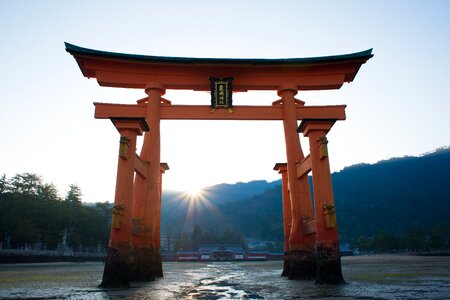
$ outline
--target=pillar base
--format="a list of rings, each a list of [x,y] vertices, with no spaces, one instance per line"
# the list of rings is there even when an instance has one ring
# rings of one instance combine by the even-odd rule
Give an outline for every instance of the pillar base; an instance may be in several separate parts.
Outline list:
[[[308,250],[292,250],[288,252],[289,270],[287,275],[289,279],[304,279],[308,280],[316,278],[316,258],[313,252]]]
[[[317,271],[316,284],[344,284],[345,282],[342,273],[340,254],[338,244],[334,245],[327,246],[323,245],[317,245],[316,249],[317,257]]]
[[[99,287],[106,288],[112,288],[129,287],[130,285],[128,259],[127,255],[114,248],[108,248],[108,252],[106,262],[102,279],[102,281]]]
[[[288,254],[286,251],[284,254],[284,261],[283,270],[281,276],[284,277],[288,277],[289,275],[289,271],[290,267],[288,266],[290,266]]]
[[[133,281],[145,282],[150,281],[154,281],[156,277],[162,277],[162,263],[161,256],[159,252],[152,248],[134,248],[130,253],[129,261],[130,273],[130,280]]]
[[[162,258],[160,249],[156,249],[155,251],[154,249],[154,254],[155,260],[154,258],[155,268],[155,277],[162,278],[163,276]]]

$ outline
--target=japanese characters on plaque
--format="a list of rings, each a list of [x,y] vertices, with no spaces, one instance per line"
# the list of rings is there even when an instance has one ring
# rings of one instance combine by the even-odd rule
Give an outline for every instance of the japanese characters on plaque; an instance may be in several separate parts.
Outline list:
[[[211,109],[223,108],[228,109],[232,109],[232,83],[233,77],[223,78],[216,78],[210,77],[211,87]]]

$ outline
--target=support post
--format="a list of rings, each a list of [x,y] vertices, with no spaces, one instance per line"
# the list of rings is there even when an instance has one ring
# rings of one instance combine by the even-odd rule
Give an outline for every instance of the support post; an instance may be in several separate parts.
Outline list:
[[[132,281],[152,281],[156,277],[162,276],[161,272],[157,271],[162,263],[161,252],[155,241],[161,237],[156,235],[157,225],[160,221],[160,210],[157,205],[160,200],[160,109],[161,97],[165,92],[164,85],[154,82],[146,84],[145,91],[148,96],[146,119],[151,130],[145,134],[141,154],[141,159],[149,164],[146,179],[141,176],[136,176],[135,185],[135,193],[133,203],[133,217],[134,229],[132,240],[133,248],[131,258],[131,269],[130,276]]]
[[[327,140],[326,135],[333,125],[336,120],[310,120],[306,119],[301,122],[298,130],[309,138],[311,164],[314,192],[315,219],[316,221],[316,242],[317,272],[316,283],[321,284],[340,284],[344,283],[342,272],[336,219],[336,215],[328,155]]]
[[[158,201],[156,210],[157,210],[159,216],[161,215],[162,193],[162,176],[165,172],[165,171],[169,170],[169,167],[167,163],[160,163],[160,183],[159,190],[160,196],[159,201]],[[155,219],[156,224],[155,225],[155,237],[154,235],[155,240],[154,241],[156,250],[157,249],[161,249],[161,238],[160,240],[161,233],[161,229],[160,231],[161,225],[160,218],[156,218],[158,219]],[[155,261],[155,276],[158,277],[163,277],[162,259],[158,261]]]
[[[142,135],[143,131],[148,130],[148,126],[143,118],[116,118],[111,120],[121,135],[120,142],[115,195],[110,236],[107,258],[100,287],[128,287],[130,282],[129,277],[129,261],[131,222],[131,213],[133,193],[133,183],[135,167],[135,161],[136,141],[137,135]]]
[[[310,189],[307,175],[297,179],[296,172],[297,163],[304,159],[304,155],[301,148],[299,137],[297,131],[296,102],[294,97],[297,93],[297,86],[290,84],[283,84],[278,89],[278,95],[281,97],[283,110],[283,121],[286,145],[288,186],[291,203],[292,223],[289,241],[290,245],[288,254],[289,260],[289,272],[288,277],[291,279],[310,279],[315,278],[316,269],[314,249],[314,241],[311,235],[304,235],[303,220],[311,218],[312,214],[312,203]]]
[[[285,163],[277,163],[274,168],[281,175],[282,179],[282,199],[283,217],[284,239],[284,264],[282,274],[282,276],[289,276],[289,261],[288,254],[290,250],[289,237],[291,229],[292,218],[291,211],[291,205],[288,187],[287,164]]]

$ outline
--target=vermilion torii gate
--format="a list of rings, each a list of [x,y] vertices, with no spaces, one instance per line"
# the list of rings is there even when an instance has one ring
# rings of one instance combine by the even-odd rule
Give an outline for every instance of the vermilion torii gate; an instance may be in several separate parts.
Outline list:
[[[353,81],[361,65],[373,56],[371,50],[350,54],[324,57],[284,59],[227,59],[164,57],[126,54],[93,50],[66,43],[66,51],[73,55],[85,77],[96,78],[100,86],[143,89],[148,96],[134,104],[117,104],[95,103],[95,118],[110,119],[120,134],[119,154],[115,198],[108,254],[101,286],[128,286],[130,281],[147,281],[163,276],[160,242],[161,178],[168,165],[160,163],[160,120],[276,120],[283,121],[286,145],[287,163],[274,166],[282,174],[283,208],[285,243],[285,262],[283,275],[295,279],[316,279],[316,283],[329,283],[338,284],[343,282],[340,259],[336,218],[329,166],[326,135],[336,120],[345,120],[345,105],[327,106],[305,106],[304,102],[295,98],[299,90],[315,90],[338,89],[346,82]],[[212,105],[172,105],[169,100],[162,98],[167,89],[186,89],[198,91],[212,91]],[[245,92],[249,90],[276,90],[280,99],[274,101],[272,106],[232,106],[231,99],[232,92]],[[299,132],[309,138],[310,154],[305,156],[300,146]],[[137,137],[145,132],[144,141],[140,155],[135,154]],[[312,170],[314,200],[313,204],[308,177]]]

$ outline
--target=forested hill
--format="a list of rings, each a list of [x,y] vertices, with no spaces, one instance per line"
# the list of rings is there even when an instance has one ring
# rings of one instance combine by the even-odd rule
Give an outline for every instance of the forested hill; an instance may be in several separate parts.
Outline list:
[[[381,233],[400,236],[412,231],[427,235],[433,227],[450,220],[450,149],[446,148],[420,157],[410,157],[396,158],[372,164],[361,164],[346,168],[332,175],[340,236],[343,241],[353,242],[362,237],[372,238]],[[228,202],[223,201],[216,206],[212,198],[213,208],[192,209],[191,214],[191,222],[201,225],[204,230],[230,227],[240,232],[244,235],[266,239],[282,239],[281,185],[279,181],[267,185],[267,191],[238,201]],[[170,223],[174,228],[181,228],[187,219],[186,215],[182,219],[178,214],[176,219],[168,211],[165,221]]]
[[[345,239],[350,240],[362,236],[373,236],[382,231],[397,235],[413,230],[419,230],[425,233],[438,224],[450,220],[450,149],[446,148],[420,157],[395,158],[370,165],[362,164],[346,168],[332,176],[336,203],[340,234]]]
[[[188,227],[192,227],[197,223],[203,223],[203,213],[208,214],[207,206],[214,207],[224,204],[227,208],[227,204],[251,197],[255,195],[264,193],[268,189],[272,188],[279,185],[279,181],[269,182],[262,180],[256,180],[245,183],[241,182],[234,184],[228,184],[224,183],[205,188],[202,193],[201,200],[198,204],[188,201],[190,196],[185,193],[177,191],[164,191],[162,197],[162,213],[163,229],[165,229],[168,222],[173,223],[173,228]],[[191,222],[185,223],[189,208],[193,215]]]
[[[396,249],[450,249],[450,147],[418,157],[407,157],[391,159],[373,164],[361,164],[346,168],[332,175],[339,230],[341,241],[349,242],[360,248],[385,250]],[[90,206],[81,204],[81,189],[75,185],[70,185],[66,196],[61,198],[53,184],[44,182],[37,174],[22,173],[8,179],[5,175],[0,176],[0,246],[23,247],[40,244],[53,250],[61,240],[63,232],[68,231],[70,247],[77,249],[107,244],[112,205],[108,203],[98,203]],[[279,180],[274,182],[256,181],[231,185],[223,184],[211,187],[206,190],[200,200],[192,201],[184,193],[164,191],[162,203],[162,233],[188,236],[197,223],[197,233],[201,230],[207,239],[197,242],[214,241],[234,242],[243,236],[278,241],[283,240],[281,185]]]

